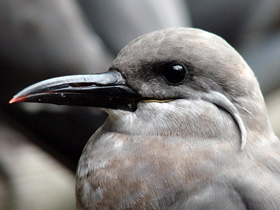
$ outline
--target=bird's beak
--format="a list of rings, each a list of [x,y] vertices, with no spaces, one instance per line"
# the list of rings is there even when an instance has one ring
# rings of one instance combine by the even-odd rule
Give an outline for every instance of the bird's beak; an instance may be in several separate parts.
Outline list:
[[[69,105],[88,106],[133,111],[137,109],[137,103],[140,99],[139,95],[133,90],[127,86],[125,80],[119,72],[115,70],[111,70],[104,73],[96,74],[82,75],[64,76],[50,79],[37,83],[26,88],[21,91],[12,98],[9,103],[21,102],[25,102],[48,103],[62,105]]]

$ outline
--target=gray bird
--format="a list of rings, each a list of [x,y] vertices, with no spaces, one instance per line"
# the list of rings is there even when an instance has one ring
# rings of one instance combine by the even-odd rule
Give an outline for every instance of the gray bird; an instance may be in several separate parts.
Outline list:
[[[280,142],[274,134],[268,120],[265,104],[257,81],[251,69],[237,52],[221,38],[215,35],[198,29],[188,28],[171,28],[150,33],[137,38],[121,50],[108,72],[100,74],[59,77],[40,82],[25,89],[14,96],[10,103],[20,101],[103,107],[109,116],[105,123],[90,139],[85,147],[77,169],[76,197],[78,209],[210,209],[214,210],[225,209],[280,209]]]

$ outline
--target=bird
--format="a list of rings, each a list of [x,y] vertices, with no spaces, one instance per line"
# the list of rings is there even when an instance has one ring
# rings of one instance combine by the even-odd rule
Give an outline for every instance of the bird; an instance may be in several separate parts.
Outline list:
[[[132,41],[120,51],[106,73],[63,76],[43,81],[30,86],[15,95],[9,102],[31,102],[98,107],[108,112],[108,117],[104,124],[95,132],[86,145],[78,163],[76,183],[76,201],[78,209],[208,209],[212,210],[227,209],[280,209],[280,145],[279,140],[272,130],[267,114],[265,103],[260,88],[254,73],[238,52],[222,38],[212,33],[196,28],[179,27],[163,29],[145,34]]]

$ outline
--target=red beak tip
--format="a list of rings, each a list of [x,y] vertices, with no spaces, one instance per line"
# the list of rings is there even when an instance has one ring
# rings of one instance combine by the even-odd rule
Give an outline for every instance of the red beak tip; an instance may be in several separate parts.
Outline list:
[[[15,102],[16,102],[15,98],[12,98],[9,102],[9,104],[11,104]]]
[[[9,102],[9,104],[13,104],[12,103],[24,101],[24,99],[27,97],[25,96],[21,96],[17,97],[13,97]]]

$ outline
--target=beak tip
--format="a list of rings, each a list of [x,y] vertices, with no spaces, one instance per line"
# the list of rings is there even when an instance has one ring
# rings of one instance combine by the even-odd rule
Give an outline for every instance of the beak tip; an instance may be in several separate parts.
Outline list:
[[[12,98],[9,102],[9,104],[11,104],[15,102],[16,101],[15,98]]]
[[[18,97],[14,97],[9,101],[9,105],[10,104],[18,102],[21,102],[25,100],[26,96],[19,96]]]

